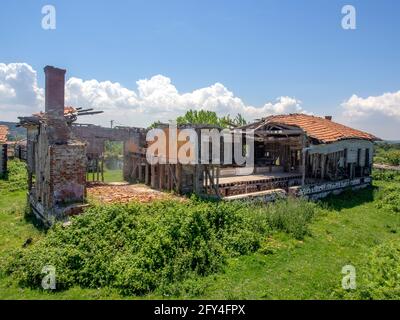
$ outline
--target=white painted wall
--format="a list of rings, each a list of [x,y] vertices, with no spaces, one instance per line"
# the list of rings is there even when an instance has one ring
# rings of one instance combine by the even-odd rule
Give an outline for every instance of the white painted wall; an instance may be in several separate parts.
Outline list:
[[[309,149],[309,154],[316,154],[314,153],[327,154],[342,151],[347,149],[347,163],[356,163],[357,161],[358,149],[361,149],[360,160],[361,165],[365,164],[365,158],[367,148],[369,151],[369,164],[372,164],[373,156],[373,142],[365,140],[351,139],[343,140],[336,142],[328,144],[312,145]]]

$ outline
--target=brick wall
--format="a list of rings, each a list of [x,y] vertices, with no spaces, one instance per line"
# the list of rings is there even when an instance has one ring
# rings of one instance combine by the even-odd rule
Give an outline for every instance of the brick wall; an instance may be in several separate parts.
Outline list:
[[[77,202],[84,202],[85,198],[86,178],[86,157],[84,143],[78,143],[63,145],[54,145],[50,147],[50,183],[52,187],[51,193],[53,196],[54,205],[58,205],[69,204]]]

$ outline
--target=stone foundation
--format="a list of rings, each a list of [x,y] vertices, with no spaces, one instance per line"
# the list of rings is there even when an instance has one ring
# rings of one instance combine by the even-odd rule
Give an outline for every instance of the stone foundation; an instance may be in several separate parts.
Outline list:
[[[365,177],[349,180],[343,180],[339,181],[323,183],[312,185],[289,187],[289,195],[298,197],[302,197],[314,200],[324,198],[332,194],[339,194],[347,189],[356,190],[364,188],[370,186],[372,181],[371,177]]]
[[[315,200],[324,198],[332,194],[336,195],[348,189],[357,190],[365,188],[371,185],[372,180],[371,177],[364,177],[351,180],[344,180],[333,182],[329,182],[312,185],[289,187],[289,191],[287,192],[283,189],[275,189],[257,192],[256,192],[224,197],[223,200],[231,201],[234,200],[244,200],[269,202],[289,196],[307,198],[305,199]]]

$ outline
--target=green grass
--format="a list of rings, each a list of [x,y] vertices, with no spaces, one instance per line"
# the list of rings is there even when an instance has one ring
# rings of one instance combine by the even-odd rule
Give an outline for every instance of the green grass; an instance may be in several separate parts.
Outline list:
[[[105,170],[104,175],[104,182],[108,183],[113,182],[124,182],[122,169],[116,169],[114,170]]]
[[[64,291],[53,293],[44,292],[36,289],[20,288],[13,278],[0,273],[0,299],[115,299],[138,298],[142,299],[163,298],[243,299],[336,299],[341,297],[336,292],[340,289],[342,276],[341,272],[343,265],[352,264],[357,269],[357,286],[361,287],[367,280],[363,268],[366,264],[371,249],[389,240],[400,241],[400,215],[377,207],[379,195],[392,186],[400,187],[400,181],[377,181],[372,188],[331,198],[323,202],[319,206],[317,217],[310,225],[310,234],[302,240],[296,240],[293,236],[281,231],[276,231],[266,238],[262,250],[252,254],[229,259],[224,271],[204,278],[199,278],[195,285],[202,287],[201,294],[194,296],[165,297],[153,295],[123,297],[113,290],[105,288],[93,289],[85,289],[74,287]],[[24,189],[12,192],[2,190],[0,194],[0,257],[2,261],[13,249],[20,248],[28,237],[34,241],[47,236],[44,231],[35,227],[32,222],[24,219],[24,210],[26,195]]]
[[[390,239],[400,240],[400,216],[392,213],[377,210],[373,198],[373,189],[358,192],[351,199],[344,195],[330,201],[331,208],[321,210],[319,217],[311,226],[312,236],[306,238],[303,242],[298,242],[290,245],[290,240],[280,234],[275,235],[277,240],[282,243],[283,248],[270,255],[255,254],[231,260],[225,274],[214,276],[211,285],[201,298],[214,299],[336,299],[334,292],[341,287],[342,267],[348,264],[353,265],[360,272],[366,263],[366,255],[370,249]],[[362,286],[366,276],[357,272],[357,285]]]

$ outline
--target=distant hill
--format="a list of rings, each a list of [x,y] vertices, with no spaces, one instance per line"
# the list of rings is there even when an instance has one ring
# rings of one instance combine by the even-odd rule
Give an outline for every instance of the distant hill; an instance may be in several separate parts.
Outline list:
[[[385,144],[389,144],[392,145],[392,144],[396,145],[400,144],[400,140],[383,140],[381,141],[377,141],[376,143],[381,145]]]
[[[26,129],[22,127],[17,127],[17,124],[19,123],[14,122],[10,122],[0,121],[0,125],[4,125],[8,126],[9,130],[10,130],[8,139],[9,141],[13,141],[17,140],[26,139]]]

